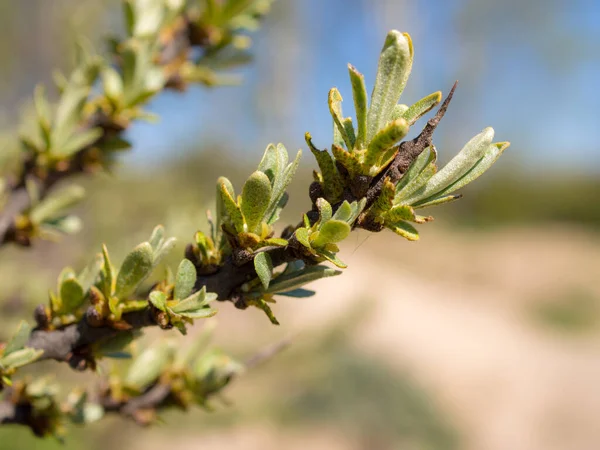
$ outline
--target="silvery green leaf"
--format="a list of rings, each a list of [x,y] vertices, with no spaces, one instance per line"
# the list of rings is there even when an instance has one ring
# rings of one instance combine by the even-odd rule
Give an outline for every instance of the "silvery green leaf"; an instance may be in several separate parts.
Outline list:
[[[314,296],[316,292],[315,291],[299,288],[296,289],[284,292],[278,292],[277,295],[298,298],[305,298],[309,297]]]
[[[424,202],[417,205],[413,205],[413,208],[416,209],[434,206],[441,204],[446,203],[460,199],[463,195],[449,195],[447,196],[437,197],[430,199]]]
[[[349,224],[345,222],[337,220],[330,220],[323,224],[320,228],[317,236],[311,243],[314,248],[322,247],[330,243],[337,243],[345,239],[350,234],[351,228]]]
[[[74,277],[62,281],[59,293],[62,304],[61,312],[66,313],[74,313],[80,308],[85,300],[85,293],[80,283]]]
[[[375,165],[379,162],[384,151],[389,148],[392,147],[407,134],[409,130],[409,126],[406,120],[401,118],[386,124],[372,139],[369,143],[365,157],[365,164],[370,167]]]
[[[81,112],[88,96],[89,91],[89,87],[76,84],[71,81],[67,86],[60,99],[56,112],[52,137],[53,146],[58,149],[63,146],[67,139],[75,130],[81,120]]]
[[[90,264],[84,268],[77,278],[84,291],[87,292],[91,286],[95,283],[102,269],[103,261],[103,256],[100,254],[96,254],[96,255]]]
[[[86,130],[77,132],[69,136],[62,145],[53,147],[52,153],[55,157],[66,158],[71,156],[81,150],[82,150],[97,141],[103,134],[103,130],[100,128],[93,128]]]
[[[153,230],[150,238],[148,242],[149,242],[154,252],[156,252],[164,242],[165,232],[165,228],[161,225],[157,225]]]
[[[347,223],[352,224],[353,224],[363,210],[366,204],[366,198],[362,198],[360,201],[356,202],[356,201],[351,204],[352,212],[351,216],[346,220]]]
[[[241,209],[249,232],[258,232],[270,203],[272,193],[272,189],[269,178],[263,172],[255,171],[247,180],[243,187],[242,194]]]
[[[394,107],[397,103],[404,89],[412,67],[413,57],[413,51],[412,42],[408,34],[393,30],[388,33],[380,55],[376,79],[371,98],[367,121],[367,135],[366,142],[370,142],[373,138],[386,124],[391,118]]]
[[[341,274],[341,271],[336,270],[323,265],[318,265],[316,266],[306,266],[302,271],[295,271],[287,274],[283,274],[275,278],[271,283],[269,287],[265,292],[268,293],[273,293],[286,292],[303,286],[311,282],[322,278],[329,277]]]
[[[320,249],[319,255],[325,258],[329,261],[335,265],[340,268],[346,268],[347,266],[344,262],[339,259],[335,253],[327,250],[322,249],[321,251]]]
[[[162,0],[135,0],[133,4],[134,8],[135,18],[133,29],[133,35],[137,37],[151,37],[157,34],[161,25],[164,15],[164,4]]]
[[[270,217],[268,211],[266,215],[270,218],[267,221],[267,225],[271,225],[278,221],[280,216],[281,211],[285,208],[289,199],[289,195],[285,191],[276,204],[275,202],[275,207]],[[276,239],[278,238],[273,238]],[[287,244],[282,244],[285,245]]]
[[[311,248],[311,245],[309,240],[308,229],[303,227],[299,228],[295,231],[295,236],[298,241],[299,242],[304,246],[307,248]]]
[[[348,201],[344,199],[344,201],[338,208],[332,218],[336,220],[337,220],[349,223],[349,219],[351,218],[353,212],[352,207]]]
[[[395,105],[393,110],[392,112],[391,121],[396,120],[403,117],[405,113],[409,108],[409,106],[404,104],[398,104],[396,105]]]
[[[426,147],[413,162],[396,185],[395,191],[397,195],[411,182],[431,163],[436,161],[437,157],[437,153],[434,147]]]
[[[398,205],[393,207],[386,213],[385,218],[386,222],[395,223],[404,220],[414,221],[415,217],[414,211],[412,207],[407,205]]]
[[[257,274],[264,288],[267,289],[272,278],[273,272],[273,266],[272,261],[270,255],[266,252],[259,252],[254,258],[254,266]]]
[[[405,202],[413,204],[443,191],[458,180],[476,165],[483,156],[487,153],[495,153],[495,149],[491,142],[494,135],[494,130],[489,126],[479,134],[472,138],[463,148],[448,164],[429,179],[426,184],[413,193]]]
[[[206,293],[206,287],[204,286],[201,290],[196,292],[192,294],[188,297],[180,301],[178,304],[171,308],[172,311],[178,314],[189,311],[193,311],[206,306],[210,302],[216,300],[217,296],[215,293]]]
[[[193,263],[187,259],[183,259],[178,268],[174,291],[174,299],[183,299],[188,297],[192,293],[196,280],[197,272]]]
[[[162,242],[159,248],[154,252],[153,257],[153,267],[159,264],[160,261],[172,250],[175,245],[176,241],[176,237],[171,237]]]
[[[73,215],[64,216],[50,219],[44,221],[41,225],[41,230],[48,232],[57,232],[61,234],[71,235],[79,232],[83,228],[83,224],[82,220],[78,217]]]
[[[262,159],[258,167],[258,170],[265,173],[273,185],[275,179],[279,176],[283,168],[278,166],[277,149],[273,144],[269,144],[266,149]]]
[[[32,329],[30,325],[25,321],[21,321],[17,330],[15,334],[11,338],[6,345],[3,355],[6,356],[14,352],[23,348],[27,343]]]
[[[363,148],[366,144],[365,140],[367,131],[367,93],[365,85],[364,76],[355,69],[350,63],[348,66],[352,88],[357,122],[357,129],[356,146],[359,148]]]
[[[136,247],[127,255],[120,268],[117,277],[115,291],[115,296],[121,299],[125,299],[135,292],[136,288],[142,283],[151,272],[153,268],[154,257],[152,247],[148,242],[144,242]]]
[[[415,241],[419,239],[419,235],[417,230],[413,226],[407,222],[401,220],[395,223],[386,223],[386,227],[410,241]]]
[[[166,312],[167,308],[167,298],[165,293],[161,291],[152,291],[149,295],[149,300],[155,307],[161,311]]]
[[[180,315],[192,319],[203,319],[212,317],[217,314],[217,310],[205,307],[194,310],[188,310],[178,313]]]
[[[30,213],[30,218],[33,223],[39,224],[47,220],[55,217],[67,209],[79,202],[85,195],[85,191],[81,186],[75,185],[70,185],[60,190],[52,193],[40,203],[33,207]]]
[[[164,342],[159,345],[151,347],[143,351],[139,356],[135,358],[125,378],[125,384],[130,387],[142,390],[154,382],[159,378],[163,371],[167,369],[173,358],[174,354],[174,347],[167,342]]]
[[[333,214],[331,205],[323,198],[318,198],[316,204],[319,211],[321,225],[322,225],[331,219]]]
[[[17,350],[11,353],[0,358],[0,369],[4,370],[8,370],[24,366],[33,362],[39,358],[43,354],[43,350],[37,350],[33,348],[22,348],[24,349]]]
[[[473,181],[490,168],[503,152],[511,144],[504,142],[498,143],[490,144],[484,155],[473,166],[470,170],[449,186],[430,197],[419,201],[417,205],[422,206],[425,204],[433,205],[434,200],[437,204],[442,203],[442,197],[447,199],[444,202],[454,200],[456,196],[449,196],[453,198],[444,197],[457,190]]]
[[[417,120],[428,112],[433,108],[441,101],[442,97],[442,93],[438,91],[423,98],[408,108],[401,116],[408,122],[409,126],[412,126]]]

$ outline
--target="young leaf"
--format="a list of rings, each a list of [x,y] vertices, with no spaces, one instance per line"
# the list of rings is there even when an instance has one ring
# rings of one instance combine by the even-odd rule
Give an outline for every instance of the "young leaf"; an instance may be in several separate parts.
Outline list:
[[[269,178],[263,172],[255,171],[248,179],[244,185],[242,193],[241,209],[249,232],[257,232],[263,220],[271,199],[272,190]]]
[[[96,142],[103,134],[103,130],[100,128],[93,128],[72,134],[60,147],[54,147],[52,153],[55,157],[62,158],[67,158],[89,146]]]
[[[305,298],[309,297],[314,296],[316,292],[315,291],[299,288],[297,289],[296,289],[284,292],[279,292],[275,295],[278,295],[297,298]]]
[[[412,67],[413,57],[413,51],[412,42],[408,34],[392,30],[388,34],[381,52],[379,62],[376,79],[371,98],[367,121],[367,137],[366,142],[370,142],[373,138],[386,124],[390,120],[394,107],[397,103],[404,89]]]
[[[365,157],[365,164],[369,167],[374,166],[380,159],[385,150],[391,147],[408,133],[409,129],[408,123],[405,119],[401,118],[387,124],[387,125],[376,134],[370,142]]]
[[[426,184],[411,195],[407,202],[415,203],[441,192],[458,180],[476,165],[479,161],[487,153],[496,154],[495,147],[491,144],[494,134],[494,130],[488,127],[479,134],[472,138],[463,148],[448,164],[429,179]]]
[[[85,300],[85,293],[81,285],[76,278],[70,278],[61,282],[60,291],[60,296],[62,303],[61,312],[66,313],[74,313],[80,308]]]
[[[337,88],[333,88],[329,91],[328,100],[329,110],[334,122],[334,144],[341,146],[345,144],[348,151],[352,151],[354,142],[350,137],[344,124],[344,119],[342,113],[341,103],[343,99]]]
[[[7,344],[4,350],[4,356],[8,355],[14,352],[23,348],[27,343],[32,329],[30,325],[25,321],[21,321],[17,330],[15,334],[11,338]]]
[[[8,370],[24,366],[33,362],[39,358],[43,354],[43,350],[37,350],[33,348],[23,348],[23,349],[12,352],[9,354],[0,358],[0,369],[4,370]]]
[[[163,226],[161,225],[157,225],[153,230],[150,238],[148,242],[149,242],[154,252],[156,252],[164,241],[165,231]]]
[[[305,139],[317,162],[323,177],[323,183],[321,183],[327,200],[335,203],[343,191],[343,182],[334,164],[334,161],[327,150],[319,150],[313,145],[310,133],[305,133]]]
[[[407,222],[403,221],[399,221],[396,223],[390,223],[385,225],[397,234],[411,241],[415,241],[419,239],[419,235],[417,230],[413,226]]]
[[[174,299],[182,299],[187,298],[191,294],[196,281],[197,272],[193,263],[187,259],[183,259],[178,268],[174,291]]]
[[[164,342],[160,345],[149,348],[143,351],[139,356],[135,358],[129,370],[125,379],[125,384],[129,387],[135,388],[141,391],[156,380],[167,367],[173,358],[174,350],[172,345],[168,342]]]
[[[318,198],[316,204],[319,211],[320,219],[321,224],[324,224],[332,218],[333,211],[332,213],[332,208],[329,202],[322,198]]]
[[[117,298],[124,299],[130,296],[144,279],[149,275],[153,268],[154,256],[152,246],[147,242],[140,244],[131,252],[127,255],[119,271],[116,282],[115,295]]]
[[[219,191],[222,207],[221,214],[218,214],[221,219],[218,223],[222,222],[222,217],[228,217],[236,231],[239,233],[244,231],[244,221],[242,213],[239,207],[236,203],[233,197],[233,189],[228,179],[221,177],[218,181]],[[219,209],[219,202],[217,206]]]
[[[423,150],[413,162],[396,185],[395,191],[397,195],[403,190],[405,186],[416,178],[431,162],[435,162],[437,157],[437,153],[434,147],[428,147]]]
[[[39,224],[45,221],[61,214],[65,209],[69,208],[80,201],[85,196],[85,191],[81,186],[75,185],[70,185],[50,195],[32,209],[30,213],[30,218],[33,223]]]
[[[365,85],[364,76],[355,69],[350,63],[348,66],[352,88],[354,102],[357,121],[357,129],[358,129],[355,146],[362,149],[366,143],[365,141],[367,129],[367,93]]]
[[[337,220],[330,220],[322,225],[316,238],[310,244],[315,248],[323,247],[327,244],[332,243],[337,243],[345,239],[350,233],[351,229],[349,224],[345,222]]]
[[[164,292],[158,291],[152,291],[149,296],[149,300],[155,307],[161,311],[166,312],[167,308],[166,304],[167,302],[167,298]]]
[[[407,121],[409,126],[411,126],[421,117],[428,112],[433,108],[441,101],[442,97],[442,93],[438,91],[423,98],[408,108],[401,116]]]
[[[201,290],[180,301],[178,304],[171,308],[174,313],[180,314],[185,312],[194,311],[201,308],[206,307],[209,302],[216,300],[217,295],[213,293],[206,293],[206,287],[204,286]]]
[[[259,252],[254,258],[254,266],[257,274],[264,288],[267,289],[272,278],[273,272],[273,266],[272,261],[270,255],[266,252]]]

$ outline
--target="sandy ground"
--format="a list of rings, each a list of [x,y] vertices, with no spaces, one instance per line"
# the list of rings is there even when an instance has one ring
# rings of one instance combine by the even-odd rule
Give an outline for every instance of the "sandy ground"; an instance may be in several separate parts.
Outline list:
[[[366,302],[371,311],[353,338],[355,344],[368,353],[379,356],[400,371],[410,371],[438,399],[442,409],[458,425],[466,450],[596,450],[600,448],[600,334],[596,331],[574,336],[565,336],[536,325],[528,313],[531,305],[557,292],[583,286],[599,298],[600,241],[596,235],[557,227],[545,230],[517,229],[491,233],[448,232],[431,227],[423,231],[421,243],[409,243],[384,235],[372,236],[363,245],[361,236],[344,249],[342,257],[350,266],[340,279],[323,280],[315,284],[319,296],[297,302],[283,301],[276,306],[277,316],[288,330],[308,335],[344,314],[353,301]],[[302,434],[281,436],[279,431],[262,427],[203,436],[202,449],[232,448],[241,449],[295,448],[351,449],[352,444],[333,431],[316,430],[309,443]],[[256,326],[245,321],[235,326],[241,336]],[[182,435],[180,449],[196,448]]]

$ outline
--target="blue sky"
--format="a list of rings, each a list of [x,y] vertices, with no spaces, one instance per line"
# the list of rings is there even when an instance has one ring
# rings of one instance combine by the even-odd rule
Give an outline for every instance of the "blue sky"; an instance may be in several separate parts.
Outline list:
[[[415,47],[415,59],[411,79],[401,102],[410,103],[436,90],[448,91],[455,79],[459,79],[459,88],[450,111],[438,131],[437,144],[444,160],[458,151],[463,143],[486,126],[494,126],[498,140],[509,140],[513,143],[502,163],[539,172],[564,168],[597,172],[600,168],[600,89],[600,2],[592,0],[559,1],[473,0],[411,2],[399,0],[278,0],[261,33],[254,35],[256,62],[241,72],[246,79],[242,87],[213,89],[193,88],[186,94],[167,93],[155,100],[150,108],[162,117],[159,125],[137,125],[130,134],[138,149],[129,158],[138,162],[159,163],[173,152],[219,141],[250,161],[257,161],[268,142],[282,142],[291,150],[304,147],[303,134],[310,130],[318,146],[330,145],[331,122],[326,103],[327,91],[337,85],[345,99],[346,115],[353,111],[346,66],[350,62],[365,74],[368,86],[374,80],[378,54],[387,30],[393,28],[411,33]],[[172,136],[179,136],[180,142],[173,142]]]

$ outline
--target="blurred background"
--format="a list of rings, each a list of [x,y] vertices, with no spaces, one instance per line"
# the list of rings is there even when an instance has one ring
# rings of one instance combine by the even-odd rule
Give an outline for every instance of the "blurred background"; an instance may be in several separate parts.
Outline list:
[[[268,344],[293,335],[293,345],[281,355],[236,381],[213,412],[166,413],[164,425],[147,430],[110,418],[83,430],[73,429],[65,445],[35,440],[27,429],[0,428],[0,449],[60,448],[195,449],[353,449],[594,450],[600,448],[600,202],[600,88],[600,4],[593,0],[432,0],[418,3],[401,0],[278,0],[254,41],[255,62],[240,72],[245,80],[240,87],[194,88],[183,94],[168,92],[155,99],[150,108],[162,118],[158,124],[136,124],[130,132],[134,147],[113,173],[82,181],[90,194],[79,210],[86,224],[83,232],[60,243],[38,243],[33,250],[5,249],[0,254],[0,341],[46,297],[63,265],[82,267],[104,241],[118,260],[159,222],[180,239],[178,255],[197,229],[205,226],[204,211],[212,206],[216,177],[227,174],[238,187],[258,162],[268,142],[283,142],[291,152],[304,147],[303,134],[309,130],[320,148],[330,144],[331,124],[325,97],[333,85],[351,100],[346,64],[352,62],[373,85],[379,50],[390,27],[411,33],[415,47],[415,63],[402,103],[411,103],[438,89],[446,93],[458,78],[459,88],[434,142],[445,162],[473,135],[491,124],[499,141],[510,140],[513,145],[487,175],[465,189],[462,201],[430,211],[437,220],[420,227],[421,241],[412,244],[388,232],[373,235],[357,232],[346,243],[340,257],[350,265],[343,277],[316,282],[317,297],[281,300],[274,308],[282,327],[273,327],[259,310],[239,311],[221,304],[215,344],[242,359]],[[83,34],[102,49],[102,36],[121,32],[119,0],[0,0],[0,126],[3,136],[15,135],[36,83],[50,83],[52,68],[71,68],[74,38]],[[306,192],[314,162],[306,150],[284,219],[295,224],[310,204]],[[45,367],[73,385],[94,381],[54,363]],[[148,333],[149,340],[163,335]]]

